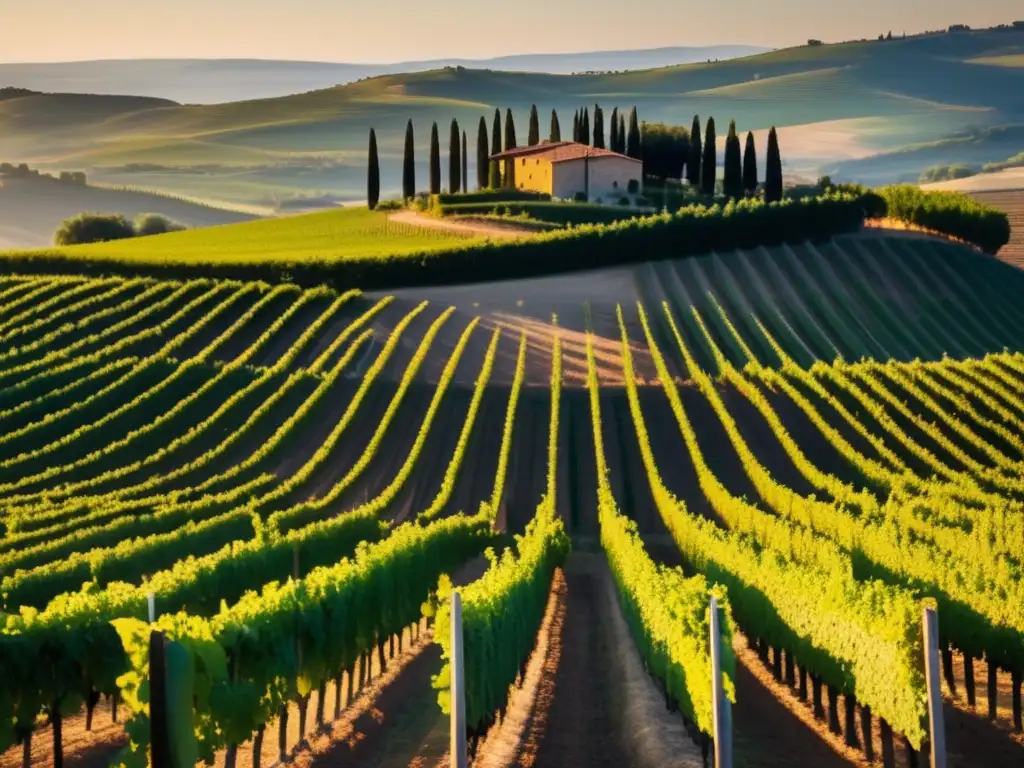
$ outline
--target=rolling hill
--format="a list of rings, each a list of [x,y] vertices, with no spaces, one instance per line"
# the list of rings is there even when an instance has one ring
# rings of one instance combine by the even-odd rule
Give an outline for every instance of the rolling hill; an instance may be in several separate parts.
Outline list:
[[[799,47],[728,60],[608,74],[563,75],[451,67],[423,72],[386,75],[340,86],[285,97],[196,106],[125,101],[102,96],[101,107],[62,110],[58,119],[55,103],[83,104],[95,97],[27,95],[0,102],[0,156],[63,168],[83,167],[114,183],[151,187],[218,200],[251,203],[276,198],[332,194],[356,200],[363,196],[366,132],[375,126],[381,146],[383,192],[397,191],[399,154],[406,120],[414,120],[422,162],[431,121],[444,126],[454,117],[473,134],[479,117],[509,106],[524,134],[528,107],[535,102],[545,115],[556,108],[567,132],[573,110],[599,101],[605,108],[637,106],[642,119],[688,124],[694,113],[716,116],[721,123],[735,117],[741,131],[779,125],[787,172],[812,176],[831,160],[856,160],[947,139],[955,134],[1024,122],[1024,68],[1005,65],[1024,52],[1024,30],[994,30],[877,41]],[[855,166],[836,175],[857,179]],[[960,146],[948,146],[950,162],[954,162]],[[203,168],[203,179],[182,170]],[[893,171],[893,177],[907,173],[912,164]],[[889,182],[884,173],[864,174]]]
[[[650,49],[511,55],[485,59],[442,59],[375,64],[249,59],[142,59],[39,63],[0,63],[0,83],[45,92],[78,93],[104,93],[151,96],[192,104],[206,104],[275,97],[325,88],[387,73],[413,72],[455,66],[529,72],[570,74],[574,72],[641,69],[750,55],[771,50],[762,46],[745,45],[679,46]]]
[[[162,195],[141,192],[90,187],[61,183],[47,179],[22,179],[0,178],[0,248],[24,248],[52,246],[54,235],[63,220],[83,212],[118,213],[130,218],[145,213],[162,214],[191,228],[243,222],[255,217],[250,214],[220,209]]]

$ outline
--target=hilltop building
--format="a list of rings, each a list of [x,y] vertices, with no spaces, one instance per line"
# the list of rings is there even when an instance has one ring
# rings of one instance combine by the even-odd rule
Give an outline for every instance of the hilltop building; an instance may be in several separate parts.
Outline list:
[[[597,148],[577,142],[564,141],[560,142],[544,142],[538,145],[515,148],[492,155],[490,159],[513,165],[513,181],[515,188],[547,193],[556,198],[571,198],[580,193],[586,193],[591,201],[602,196],[609,201],[613,196],[626,194],[630,181],[641,182],[643,167],[641,161],[606,149]]]

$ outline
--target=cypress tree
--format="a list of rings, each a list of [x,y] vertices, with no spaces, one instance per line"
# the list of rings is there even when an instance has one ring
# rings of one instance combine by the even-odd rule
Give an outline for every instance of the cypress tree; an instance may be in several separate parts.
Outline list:
[[[695,115],[693,119],[690,135],[690,151],[687,163],[687,180],[691,187],[696,188],[700,184],[701,180],[702,140],[701,125],[699,116]]]
[[[496,107],[493,121],[491,147],[491,155],[501,153],[502,141],[500,112]],[[502,184],[500,164],[498,160],[493,160],[490,162],[489,175],[489,181],[488,186],[493,189],[500,188]]]
[[[777,202],[782,199],[783,181],[781,157],[776,130],[774,126],[769,131],[766,160],[766,172],[764,185],[765,193],[765,201],[770,202]]]
[[[556,110],[552,109],[551,118],[549,138],[550,142],[557,142],[561,141],[561,136],[558,116]]]
[[[626,154],[626,130],[625,115],[620,112],[619,117],[618,138],[619,136],[619,148],[617,151],[621,154]]]
[[[437,124],[435,121],[432,125],[429,148],[429,194],[434,195],[439,194],[441,190],[441,178],[439,148],[439,137]]]
[[[517,148],[514,120],[511,110],[507,108],[505,118],[505,141],[504,148],[506,151]],[[514,159],[507,159],[505,163],[504,185],[511,188],[515,188],[514,165]]]
[[[614,152],[619,152],[619,137],[618,124],[619,120],[617,107],[612,110],[609,127],[609,143],[608,148]]]
[[[481,116],[478,124],[477,147],[477,164],[476,168],[477,178],[477,189],[483,189],[488,186],[489,157],[489,151],[486,118]]]
[[[600,106],[595,104],[594,119],[594,125],[593,146],[596,148],[606,148],[605,139],[603,111]]]
[[[641,136],[636,108],[634,106],[631,111],[626,143],[626,155],[632,158],[641,159]]]
[[[459,192],[461,188],[461,162],[460,139],[460,132],[457,120],[453,118],[450,129],[449,146],[449,192],[454,194]]]
[[[411,119],[407,122],[405,141],[403,163],[403,181],[402,185],[403,193],[403,198],[407,200],[415,197],[415,174],[414,151],[414,138],[413,125]]]
[[[540,143],[539,122],[539,118],[536,105],[534,103],[531,107],[529,120],[528,137],[528,146],[534,146]]]
[[[580,142],[580,121],[579,110],[574,111],[573,126],[573,142]]]
[[[758,183],[758,172],[756,156],[755,140],[752,132],[748,132],[746,142],[743,159],[743,187],[746,192],[752,194],[756,191]]]
[[[462,132],[461,154],[462,166],[462,171],[461,188],[463,192],[469,192],[468,169],[467,136],[466,132],[464,129]]]
[[[589,110],[585,108],[581,111],[580,136],[579,141],[584,144],[590,144],[591,138],[590,125]]]
[[[740,142],[736,129],[734,119],[730,124],[725,147],[724,186],[725,194],[731,198],[739,198],[743,196],[742,156]]]
[[[371,127],[369,137],[368,177],[367,202],[370,210],[375,209],[379,201],[380,183],[379,161],[377,143],[375,132]]]
[[[702,160],[701,188],[703,193],[710,196],[714,194],[717,169],[717,154],[715,122],[713,117],[708,117],[704,138],[704,154]]]

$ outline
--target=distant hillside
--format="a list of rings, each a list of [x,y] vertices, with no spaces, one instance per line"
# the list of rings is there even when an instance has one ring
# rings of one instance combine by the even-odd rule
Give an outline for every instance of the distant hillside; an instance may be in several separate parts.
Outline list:
[[[894,152],[882,153],[865,158],[845,161],[824,170],[838,180],[853,179],[870,184],[894,181],[916,183],[919,179],[922,168],[951,163],[950,158],[955,158],[955,163],[965,165],[975,172],[980,171],[986,164],[1004,161],[1024,148],[1024,124],[998,126],[960,132],[946,139],[912,145]]]
[[[191,104],[206,104],[276,97],[330,87],[384,74],[430,70],[449,66],[563,74],[576,72],[640,69],[746,56],[771,50],[763,46],[726,45],[695,47],[680,46],[653,49],[513,55],[488,59],[442,59],[381,64],[365,64],[247,59],[161,59],[105,60],[76,62],[0,64],[0,84],[48,92],[75,93],[105,93],[153,96]]]
[[[426,145],[432,121],[445,128],[454,116],[473,138],[480,115],[490,119],[495,108],[511,107],[524,137],[530,104],[538,104],[545,133],[551,108],[560,112],[563,135],[570,130],[573,110],[599,102],[607,109],[637,107],[642,119],[689,125],[694,113],[718,118],[721,136],[732,117],[741,131],[780,126],[785,172],[810,177],[827,166],[907,149],[921,154],[903,165],[853,166],[847,177],[883,182],[916,173],[937,162],[957,162],[964,145],[953,142],[928,155],[921,147],[959,135],[984,136],[987,128],[1024,123],[1024,65],[1024,31],[985,31],[828,45],[809,45],[734,59],[607,74],[566,75],[460,68],[388,75],[286,97],[201,106],[182,106],[83,96],[28,96],[0,101],[0,157],[61,169],[79,168],[112,183],[163,190],[227,202],[265,205],[293,198],[330,196],[357,201],[365,196],[365,151],[368,128],[376,128],[382,156],[382,191],[386,196],[398,192],[401,147],[406,120],[413,119],[416,131],[420,181],[425,180]],[[1008,152],[988,159],[1002,160],[1014,153]],[[101,107],[82,106],[97,98]]]
[[[190,227],[200,227],[241,222],[253,219],[252,215],[218,209],[158,195],[102,189],[61,183],[45,179],[22,179],[0,178],[0,248],[20,248],[52,246],[54,233],[64,219],[85,211],[123,214],[131,219],[141,213],[157,213],[165,215]]]

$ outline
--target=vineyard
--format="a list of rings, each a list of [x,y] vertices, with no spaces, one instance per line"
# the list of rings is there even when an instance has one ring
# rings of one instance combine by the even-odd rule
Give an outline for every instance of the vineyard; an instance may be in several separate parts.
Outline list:
[[[173,642],[189,670],[195,719],[190,759],[259,766],[311,752],[326,765],[435,765],[444,759],[450,690],[449,593],[460,588],[465,644],[467,730],[476,765],[664,765],[658,745],[682,765],[701,765],[713,733],[709,597],[721,607],[724,691],[732,702],[737,765],[924,765],[929,738],[921,625],[922,606],[938,609],[949,765],[1008,766],[1024,762],[1021,691],[1024,668],[1024,272],[942,239],[879,232],[548,278],[373,294],[251,282],[6,275],[0,279],[0,663],[0,765],[144,765],[151,738],[148,637],[152,624]],[[649,743],[641,751],[630,733],[647,723]]]

